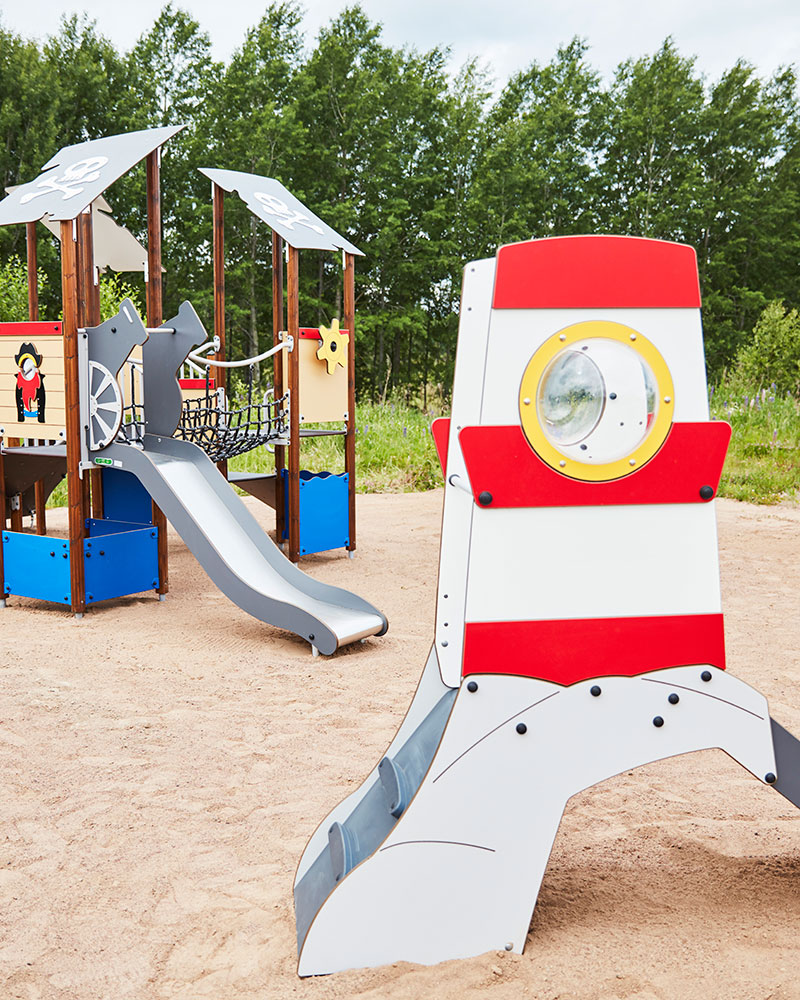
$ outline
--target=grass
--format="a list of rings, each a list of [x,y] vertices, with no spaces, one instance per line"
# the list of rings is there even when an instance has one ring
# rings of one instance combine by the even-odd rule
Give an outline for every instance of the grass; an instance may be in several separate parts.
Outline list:
[[[719,387],[710,389],[711,418],[726,420],[732,425],[733,433],[719,488],[719,496],[761,504],[800,501],[800,400],[790,395],[778,395],[769,388],[735,393],[724,383]]]
[[[719,489],[719,496],[760,504],[800,501],[800,400],[792,396],[777,395],[769,390],[734,393],[724,384],[710,391],[711,416],[732,423],[733,434]],[[383,404],[361,403],[357,407],[356,463],[358,492],[412,492],[430,489],[442,485],[442,478],[430,428],[433,417],[401,402]],[[315,471],[342,472],[344,467],[342,437],[324,437],[304,440],[301,447],[301,467]],[[231,470],[262,472],[273,472],[273,457],[263,447],[230,461]],[[66,505],[66,485],[63,481],[51,496],[48,506]]]

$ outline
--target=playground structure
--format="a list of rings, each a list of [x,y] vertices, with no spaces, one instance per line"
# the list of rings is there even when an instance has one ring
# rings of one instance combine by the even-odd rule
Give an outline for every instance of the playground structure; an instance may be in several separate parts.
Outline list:
[[[349,592],[310,580],[275,548],[206,454],[192,442],[173,437],[186,405],[177,374],[191,354],[201,364],[209,360],[192,352],[211,343],[192,306],[186,301],[172,320],[162,323],[159,149],[179,126],[109,137],[63,149],[45,166],[39,179],[17,188],[0,205],[0,224],[26,223],[28,242],[30,324],[0,324],[0,440],[0,509],[3,513],[0,559],[3,599],[14,594],[67,604],[77,617],[96,601],[154,589],[163,597],[168,588],[165,513],[217,585],[249,614],[303,636],[315,652],[332,653],[341,645],[387,630],[386,618],[371,605]],[[127,299],[116,316],[101,323],[93,246],[93,205],[110,184],[145,157],[147,161],[147,327]],[[39,323],[36,300],[35,223],[60,224],[63,323]],[[44,512],[47,495],[66,472],[70,529],[68,540],[47,537]],[[269,440],[286,440],[281,403],[258,404],[257,433]],[[37,535],[22,531],[22,510],[35,505]],[[252,422],[240,420],[228,439],[248,436]],[[292,342],[286,338],[276,350],[291,354]],[[216,362],[224,345],[215,341]],[[238,415],[218,406],[227,419]]]
[[[714,498],[730,436],[729,424],[709,420],[696,257],[689,246],[629,237],[567,237],[503,246],[494,259],[473,262],[465,268],[451,417],[433,425],[445,486],[434,641],[412,704],[384,757],[359,788],[334,808],[313,834],[299,863],[294,890],[300,976],[406,961],[429,964],[495,950],[522,952],[550,852],[565,805],[576,792],[639,765],[700,749],[721,748],[757,778],[800,808],[800,742],[771,718],[765,697],[726,672]]]
[[[285,542],[289,559],[294,563],[303,555],[344,546],[352,557],[356,547],[355,490],[355,452],[354,259],[362,252],[313,213],[275,179],[237,171],[201,168],[201,172],[212,181],[215,357],[202,361],[195,353],[190,361],[215,369],[217,397],[206,391],[206,397],[185,403],[180,435],[200,445],[222,464],[241,451],[238,438],[227,444],[219,441],[219,428],[231,424],[226,414],[221,420],[216,400],[224,397],[225,371],[239,363],[224,360],[225,337],[224,194],[237,193],[252,214],[270,227],[272,234],[272,292],[273,348],[250,361],[275,358],[273,399],[285,425],[281,433],[255,443],[272,443],[275,453],[275,474],[233,473],[224,468],[228,480],[276,509],[276,536]],[[335,319],[328,329],[301,328],[299,324],[299,250],[342,251],[344,330]],[[344,473],[314,473],[300,469],[301,441],[318,436],[341,436],[344,440]],[[284,253],[286,260],[286,309],[284,317]]]

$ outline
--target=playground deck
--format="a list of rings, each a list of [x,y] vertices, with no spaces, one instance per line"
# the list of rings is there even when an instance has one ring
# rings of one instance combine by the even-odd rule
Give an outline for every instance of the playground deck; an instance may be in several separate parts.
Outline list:
[[[558,998],[796,998],[800,905],[800,824],[792,804],[757,783],[718,750],[663,762],[615,778],[572,799],[562,823],[534,917],[535,933],[523,956],[495,953],[429,968],[405,965],[298,980],[291,882],[297,861],[317,822],[373,767],[410,700],[429,647],[434,611],[442,491],[420,494],[359,496],[359,553],[353,563],[340,552],[309,557],[302,566],[313,577],[357,592],[381,607],[393,624],[386,637],[349,647],[330,659],[312,659],[306,642],[249,617],[220,594],[173,532],[169,533],[171,570],[181,582],[162,605],[150,594],[99,604],[81,622],[56,606],[14,597],[0,619],[0,995],[31,1000],[100,1000],[350,998],[421,1000]],[[723,600],[730,671],[768,696],[773,717],[798,732],[800,720],[800,508],[754,507],[718,500]],[[265,527],[273,513],[249,498],[246,505]],[[47,523],[66,532],[66,511],[52,511]]]

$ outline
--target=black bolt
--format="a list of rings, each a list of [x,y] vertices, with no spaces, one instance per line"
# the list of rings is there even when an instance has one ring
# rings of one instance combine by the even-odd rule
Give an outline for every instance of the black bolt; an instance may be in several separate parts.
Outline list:
[[[473,680],[468,682],[467,686],[467,690],[471,693],[475,693],[478,689],[478,683]]]
[[[765,776],[765,781],[770,784],[774,784],[777,780],[776,775],[772,772],[768,772]]]
[[[156,533],[155,531],[151,531],[151,537],[155,538],[156,537]]]
[[[516,732],[521,735],[524,735],[527,731],[527,725],[521,722],[516,725]]]
[[[617,398],[617,394],[614,392],[613,392],[609,394],[609,398],[612,400],[614,400]]]
[[[598,697],[602,694],[602,689],[597,685],[593,685],[590,690],[590,694],[594,697]]]
[[[711,672],[705,669],[701,674],[701,680],[705,682],[710,682],[712,678]]]
[[[51,557],[53,557],[55,556],[55,552],[53,551],[51,551],[50,554]]]
[[[668,696],[668,700],[670,704],[674,705],[678,704],[680,699],[678,693],[672,693]]]
[[[491,504],[493,500],[493,495],[488,491],[482,491],[479,495],[478,499],[480,504],[484,506],[487,506]]]
[[[104,556],[104,550],[100,550],[99,553],[102,556]]]
[[[68,553],[65,552],[63,555],[63,558],[66,559],[68,558]]]
[[[653,720],[653,725],[657,728],[661,728],[664,724],[664,719],[660,716],[656,716]]]
[[[115,333],[117,332],[116,327],[111,326],[111,333]]]
[[[443,647],[447,647],[448,646],[448,642],[447,640],[443,640],[441,643],[442,648]]]
[[[313,634],[309,634],[309,640],[314,640],[315,636],[315,634],[311,633]]]
[[[714,489],[709,485],[704,485],[699,489],[699,494],[702,499],[707,500],[713,498],[714,494]]]
[[[91,553],[87,551],[85,553],[85,557],[88,558],[92,557],[91,556]]]

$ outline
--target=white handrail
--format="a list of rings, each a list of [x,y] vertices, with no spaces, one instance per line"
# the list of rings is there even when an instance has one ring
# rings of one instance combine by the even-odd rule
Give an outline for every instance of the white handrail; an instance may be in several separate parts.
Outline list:
[[[229,368],[246,367],[264,360],[272,356],[281,350],[285,349],[289,349],[290,345],[289,341],[284,341],[267,351],[255,357],[238,361],[234,361],[224,362],[201,357],[195,352],[189,352],[187,358],[196,364],[221,368]]]

